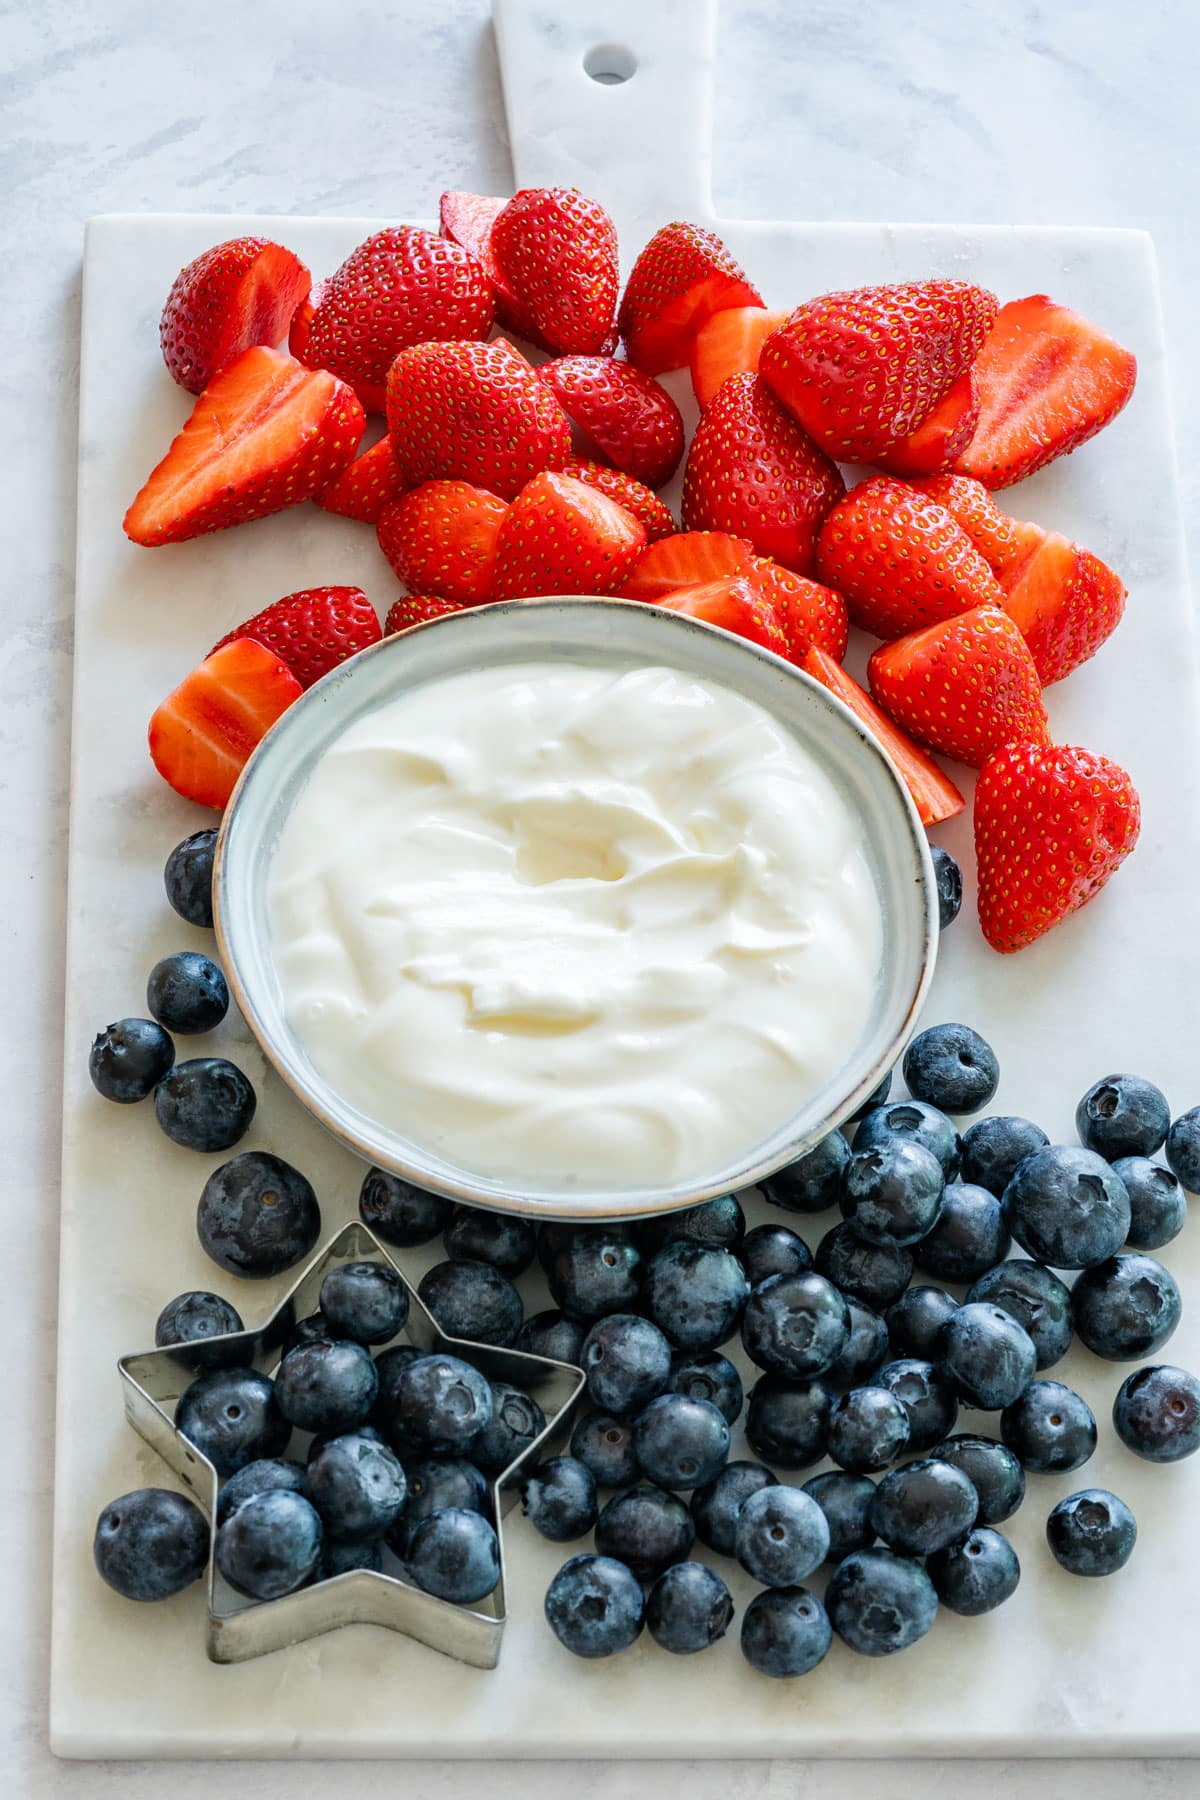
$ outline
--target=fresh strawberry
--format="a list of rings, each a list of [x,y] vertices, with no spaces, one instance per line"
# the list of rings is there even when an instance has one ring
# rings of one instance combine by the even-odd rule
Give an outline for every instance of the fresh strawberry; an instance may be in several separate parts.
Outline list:
[[[980,351],[975,369],[982,407],[974,435],[955,465],[958,472],[975,476],[993,490],[1011,485],[1082,444],[1109,423],[1131,398],[1137,373],[1136,357],[1078,314],[1040,293],[1004,305]]]
[[[840,662],[845,655],[848,638],[848,617],[846,605],[840,594],[831,589],[797,574],[766,558],[754,557],[753,562],[753,581],[773,607],[788,640],[791,660],[800,663],[814,645]]]
[[[691,343],[690,368],[693,391],[700,408],[705,407],[725,380],[736,374],[757,372],[762,348],[766,338],[791,315],[786,311],[771,311],[759,305],[725,308],[713,314],[697,331]]]
[[[406,595],[397,599],[387,613],[383,629],[384,637],[393,635],[434,619],[458,613],[466,610],[461,603],[439,596],[422,596]]]
[[[1004,747],[985,765],[975,789],[974,828],[978,875],[978,912],[984,937],[995,950],[1006,954],[1024,948],[1093,898],[1134,848],[1140,830],[1140,802],[1129,775],[1114,762],[1078,747],[1022,742]]]
[[[400,352],[389,373],[387,410],[390,436],[398,468],[406,487],[437,479],[461,479],[511,500],[535,473],[560,466],[571,454],[569,422],[548,386],[538,379],[512,346],[500,340],[493,342],[426,343]]]
[[[447,191],[440,196],[440,234],[475,256],[483,267],[493,295],[495,315],[498,324],[532,341],[536,333],[534,320],[498,263],[492,244],[492,232],[497,218],[509,203],[508,197],[484,196],[465,191]]]
[[[610,357],[570,356],[546,362],[536,372],[550,386],[573,425],[584,434],[588,449],[594,448],[620,471],[652,489],[663,485],[674,474],[684,451],[684,427],[678,407],[660,383],[630,365]]]
[[[728,577],[716,581],[689,587],[662,596],[655,603],[663,608],[704,622],[745,638],[785,658],[789,655],[788,638],[774,610],[754,582],[744,577]]]
[[[854,489],[831,511],[821,530],[817,547],[818,579],[844,596],[853,623],[879,637],[892,638],[981,605],[1002,606],[1003,594],[984,558],[946,508],[904,483],[891,477],[874,477]]]
[[[776,396],[830,455],[842,461],[870,462],[918,430],[972,364],[996,316],[997,300],[988,291],[963,281],[928,280],[830,293],[801,305],[763,347],[759,371]]]
[[[729,576],[754,576],[754,558],[750,543],[722,532],[683,532],[647,546],[621,591],[625,597],[652,601],[681,588],[700,585]]]
[[[581,481],[614,500],[637,518],[645,529],[647,544],[676,533],[677,529],[674,519],[666,505],[652,490],[617,470],[589,461],[574,459],[564,463],[560,472]]]
[[[315,496],[315,503],[324,510],[367,523],[376,523],[384,508],[399,497],[404,489],[395,461],[389,438],[386,434],[370,448],[361,454]]]
[[[490,248],[499,268],[533,323],[535,341],[557,354],[609,354],[616,344],[615,315],[619,283],[616,230],[606,210],[575,189],[555,187],[522,189],[505,206],[491,227]]]
[[[605,595],[615,593],[626,579],[645,544],[645,530],[634,516],[601,492],[571,477],[547,471],[532,478],[506,511],[498,536],[492,597],[501,600],[544,594]]]
[[[1021,633],[1007,614],[989,606],[979,607],[879,646],[869,659],[868,676],[873,697],[895,722],[930,749],[979,768],[1000,746],[1013,741],[1047,740],[1048,728],[1036,668]]]
[[[381,633],[375,608],[362,590],[352,586],[325,586],[295,592],[279,599],[221,638],[210,654],[239,639],[252,638],[281,659],[305,690],[350,656],[379,641]]]
[[[411,591],[435,593],[464,606],[480,604],[491,598],[499,532],[509,506],[495,495],[461,480],[429,481],[407,493],[384,511],[377,528],[380,547],[395,573]]]
[[[755,373],[732,376],[704,410],[689,448],[682,498],[682,519],[685,529],[724,530],[748,540],[756,551],[806,576],[814,572],[817,535],[826,516],[846,491],[841,473],[776,400]]]
[[[307,295],[299,302],[292,316],[288,333],[288,352],[297,360],[309,366],[308,348],[312,321],[317,306],[321,303],[328,285],[327,281],[322,280],[313,284]]]
[[[618,323],[630,362],[651,375],[688,365],[693,337],[713,314],[724,309],[763,306],[762,298],[716,234],[686,222],[674,222],[659,229],[637,257],[620,304]]]
[[[189,392],[199,393],[219,371],[253,345],[277,346],[286,335],[291,317],[310,290],[310,272],[293,252],[266,239],[245,237],[217,244],[188,263],[174,280],[160,320],[160,340],[165,363],[172,377]]]
[[[196,402],[191,415],[125,514],[124,529],[133,542],[150,547],[180,541],[255,519],[312,498],[352,461],[366,424],[363,411],[351,388],[328,372],[307,370],[288,355],[261,346],[248,349],[212,381]]]
[[[1097,651],[1119,624],[1124,610],[1127,591],[1117,575],[1093,553],[1055,532],[1043,534],[1041,545],[1005,584],[1005,608],[1024,636],[1043,686],[1062,679]]]
[[[1036,550],[1046,536],[1040,527],[1015,520],[1000,510],[988,489],[972,477],[945,473],[916,481],[913,486],[946,508],[959,523],[988,563],[1003,585]]]
[[[950,469],[973,435],[980,415],[980,400],[973,372],[969,369],[953,386],[916,431],[892,445],[877,458],[877,465],[893,474],[910,478],[928,476]]]
[[[966,803],[958,789],[933,760],[876,706],[869,695],[832,656],[814,646],[803,659],[802,670],[827,688],[852,711],[862,726],[879,742],[909,792],[922,822],[928,827],[962,813]]]
[[[149,752],[159,773],[182,796],[219,811],[226,805],[246,760],[273,723],[303,693],[302,685],[279,657],[254,639],[241,638],[216,649],[156,708],[149,725]]]

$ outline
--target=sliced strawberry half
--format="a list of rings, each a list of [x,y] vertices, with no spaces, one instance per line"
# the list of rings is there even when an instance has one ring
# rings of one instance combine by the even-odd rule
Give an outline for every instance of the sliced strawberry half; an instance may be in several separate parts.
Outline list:
[[[945,473],[915,481],[913,486],[945,508],[959,523],[988,563],[1003,585],[1036,550],[1046,535],[1040,527],[1015,520],[1000,509],[985,486],[973,477]]]
[[[397,599],[390,608],[386,616],[383,631],[385,637],[397,634],[419,624],[467,610],[462,604],[442,596],[430,595],[406,595]]]
[[[906,477],[922,477],[949,470],[970,441],[980,417],[980,399],[973,371],[969,370],[952,387],[917,430],[891,446],[876,459],[878,465],[891,473]]]
[[[744,540],[722,532],[683,532],[662,540],[647,547],[621,591],[625,597],[652,601],[678,589],[738,575],[754,576],[754,556],[752,547]]]
[[[1062,679],[1094,654],[1118,626],[1124,611],[1127,591],[1118,576],[1099,557],[1059,533],[1044,533],[1040,546],[1005,585],[1005,608],[1023,634],[1043,686]]]
[[[601,356],[568,356],[545,362],[536,373],[551,388],[569,419],[585,436],[585,442],[627,475],[651,488],[662,486],[674,473],[684,452],[684,425],[677,405],[661,384],[627,363]]]
[[[713,232],[685,222],[672,222],[656,232],[637,257],[620,304],[618,323],[630,362],[652,375],[689,365],[693,337],[713,314],[726,308],[762,306],[762,299],[728,249]]]
[[[533,325],[534,341],[559,354],[604,355],[616,347],[615,314],[619,284],[617,234],[611,218],[600,204],[572,188],[551,187],[520,190],[503,208],[491,227],[489,243],[494,260]]]
[[[492,291],[497,323],[531,341],[537,332],[533,317],[502,269],[494,252],[492,233],[496,220],[509,203],[509,196],[484,196],[465,191],[446,191],[440,198],[440,234],[474,255],[483,267]]]
[[[390,440],[386,435],[352,462],[314,497],[317,505],[326,511],[367,523],[376,523],[385,507],[401,496],[404,489],[393,455]]]
[[[293,252],[276,243],[256,237],[244,237],[214,245],[183,267],[170,290],[160,321],[160,340],[165,363],[174,380],[193,394],[201,392],[217,373],[253,345],[277,346],[286,335],[293,315],[310,290],[310,272]]]
[[[149,725],[149,752],[159,773],[180,795],[216,810],[223,809],[250,754],[278,718],[303,692],[302,686],[283,661],[255,639],[240,638],[214,651],[156,708]]]
[[[787,638],[791,660],[800,664],[810,648],[816,646],[840,662],[845,655],[848,639],[848,612],[842,596],[828,587],[799,575],[766,558],[754,557],[753,578],[756,585],[773,607]]]
[[[712,314],[696,332],[691,344],[690,369],[693,391],[700,408],[707,406],[725,380],[736,374],[757,372],[762,349],[767,337],[791,315],[786,311],[773,311],[759,305],[724,308]]]
[[[546,594],[606,595],[615,593],[626,579],[646,542],[642,525],[618,503],[576,479],[548,471],[532,478],[506,511],[497,540],[493,598],[503,600]]]
[[[562,466],[561,473],[581,481],[614,500],[637,518],[645,530],[647,544],[677,532],[676,522],[666,504],[648,487],[615,469],[586,460],[572,459]]]
[[[288,334],[288,351],[295,359],[310,367],[308,352],[313,316],[324,295],[328,284],[323,280],[313,284],[307,295],[303,297],[295,309],[291,318]]]
[[[280,658],[305,690],[349,657],[380,640],[381,632],[376,611],[363,590],[352,586],[326,586],[297,591],[278,600],[224,636],[213,649],[250,637]]]
[[[464,481],[448,480],[423,483],[386,508],[377,525],[379,545],[392,568],[409,589],[421,593],[435,593],[466,607],[491,599],[500,529],[509,506],[492,493]]]
[[[992,607],[980,607],[880,646],[871,657],[867,673],[874,699],[901,727],[931,749],[978,768],[1000,747],[1008,742],[1048,739],[1048,727],[1036,667],[1018,627],[1007,614]]]
[[[879,742],[910,794],[922,823],[930,827],[963,812],[966,802],[956,786],[938,765],[872,701],[870,696],[833,657],[815,646],[806,654],[801,667],[847,705],[867,731]]]
[[[788,638],[772,606],[753,581],[744,577],[732,577],[690,587],[661,596],[655,603],[665,609],[697,619],[742,637],[785,658],[789,655]]]

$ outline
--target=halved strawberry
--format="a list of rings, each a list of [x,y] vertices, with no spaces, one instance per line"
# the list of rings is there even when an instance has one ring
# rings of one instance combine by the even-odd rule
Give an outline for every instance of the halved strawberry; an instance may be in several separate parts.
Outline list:
[[[836,591],[797,574],[766,558],[754,557],[753,562],[753,581],[773,607],[788,640],[790,658],[800,664],[810,648],[816,646],[840,662],[845,655],[848,638],[848,615],[844,600]]]
[[[713,314],[723,309],[763,305],[762,299],[728,249],[713,232],[678,220],[658,229],[637,257],[621,301],[617,322],[631,362],[651,375],[688,365],[693,337]]]
[[[490,249],[499,268],[533,323],[535,341],[560,354],[604,355],[616,347],[615,314],[619,282],[616,229],[605,209],[573,188],[549,187],[520,190],[501,210],[490,231]]]
[[[879,646],[869,659],[868,676],[873,697],[895,722],[929,748],[978,768],[1006,742],[1048,739],[1048,726],[1035,664],[1019,630],[1009,615],[992,607],[979,607]]]
[[[409,589],[422,593],[436,593],[465,606],[480,604],[491,598],[499,532],[509,507],[499,497],[462,480],[428,481],[404,495],[384,511],[377,526],[379,545],[394,571]]]
[[[984,558],[947,509],[904,482],[888,477],[875,477],[854,488],[827,516],[818,539],[816,560],[818,579],[844,596],[853,623],[872,634],[889,639],[980,605],[1003,606],[1003,593]]]
[[[353,654],[379,641],[381,634],[378,618],[372,603],[361,589],[351,586],[324,586],[291,593],[270,605],[218,640],[213,652],[239,639],[252,638],[279,657],[305,690]]]
[[[404,489],[393,455],[390,440],[386,435],[359,456],[314,496],[315,503],[324,510],[367,523],[376,523],[385,507],[400,496]]]
[[[956,786],[934,761],[876,706],[868,694],[833,657],[814,646],[803,659],[802,669],[837,696],[852,711],[867,731],[877,739],[909,792],[922,822],[929,827],[963,812],[966,802]]]
[[[1140,801],[1129,775],[1115,762],[1078,747],[1023,742],[1003,748],[984,767],[975,789],[974,830],[978,873],[978,913],[984,937],[1000,953],[1011,953],[1027,946],[1093,898],[1133,849],[1140,831]]]
[[[745,538],[757,552],[807,576],[814,571],[817,534],[827,515],[846,490],[841,473],[780,405],[755,373],[731,376],[703,412],[689,448],[681,505],[684,528],[723,530]]]
[[[1058,533],[1044,533],[1040,546],[1005,584],[1005,609],[1023,633],[1043,686],[1062,679],[1097,652],[1119,623],[1124,610],[1127,591],[1117,575],[1093,553]]]
[[[277,346],[284,337],[295,310],[309,292],[310,272],[295,254],[281,245],[256,237],[244,237],[214,245],[183,267],[171,288],[160,321],[160,340],[165,363],[173,378],[189,392],[199,393],[221,369],[252,345]]]
[[[683,587],[699,585],[730,576],[753,576],[755,561],[751,545],[744,540],[722,532],[683,532],[647,546],[621,591],[626,597],[652,601]]]
[[[350,387],[326,371],[310,371],[285,354],[261,346],[248,349],[216,377],[196,402],[191,415],[128,509],[123,524],[133,542],[150,547],[180,541],[255,519],[312,498],[352,460],[365,427],[364,412]]]
[[[1002,583],[1030,557],[1046,535],[1039,526],[1018,521],[1001,511],[986,487],[974,478],[949,472],[914,481],[916,488],[946,508],[966,532]]]
[[[952,387],[917,430],[891,446],[876,459],[878,466],[893,474],[909,478],[927,476],[949,469],[970,441],[980,417],[980,400],[973,370],[968,370]]]
[[[240,638],[213,651],[154,711],[148,732],[150,755],[161,776],[182,796],[219,811],[226,805],[246,760],[270,727],[304,690],[282,659],[254,639]]]
[[[637,518],[645,530],[647,544],[676,533],[676,523],[665,503],[649,488],[616,470],[590,461],[573,459],[563,464],[560,472],[581,481],[614,500]]]
[[[406,595],[397,599],[390,608],[386,616],[383,629],[383,636],[395,635],[419,624],[467,610],[462,604],[442,596]]]
[[[975,368],[982,409],[974,435],[955,465],[959,472],[975,476],[992,489],[1007,487],[1081,445],[1110,422],[1128,401],[1134,389],[1137,369],[1135,356],[1080,315],[1040,293],[1004,305],[981,349]]]
[[[725,308],[711,315],[696,333],[691,342],[690,371],[694,395],[701,408],[707,405],[724,381],[736,374],[757,372],[762,348],[768,336],[790,317],[789,311],[770,311],[760,303],[756,305]]]
[[[321,280],[312,285],[307,295],[303,297],[295,309],[291,318],[288,334],[288,351],[295,359],[309,366],[308,350],[312,320],[317,306],[321,301],[328,285],[327,281]]]
[[[629,574],[646,541],[641,524],[621,506],[593,488],[573,478],[548,471],[533,477],[507,509],[498,536],[492,598],[502,600],[545,594],[605,595],[615,593]]]
[[[653,489],[662,485],[674,474],[684,450],[684,425],[677,405],[660,383],[628,364],[610,357],[568,356],[545,362],[536,373],[550,386],[567,416],[596,450],[627,475]]]
[[[742,637],[785,658],[790,654],[787,636],[770,603],[764,597],[754,582],[744,577],[730,577],[662,595],[655,603],[665,609],[697,619]]]
[[[492,232],[497,218],[509,203],[509,196],[484,196],[465,191],[446,191],[440,198],[440,235],[474,255],[483,267],[493,294],[495,317],[498,324],[532,341],[536,331],[532,316],[500,266],[492,245]]]
[[[801,305],[763,347],[759,372],[781,402],[829,454],[841,461],[870,462],[918,429],[970,367],[996,317],[997,301],[989,291],[963,281],[927,280],[830,293]]]

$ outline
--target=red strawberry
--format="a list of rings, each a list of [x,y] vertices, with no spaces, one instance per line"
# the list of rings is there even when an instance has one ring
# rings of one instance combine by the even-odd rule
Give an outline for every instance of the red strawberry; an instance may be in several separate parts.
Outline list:
[[[1012,741],[1047,740],[1048,728],[1036,668],[1021,633],[1008,615],[991,607],[979,607],[879,646],[869,659],[868,676],[873,697],[892,719],[929,748],[978,768],[1001,746]]]
[[[530,480],[508,509],[499,532],[492,597],[501,600],[544,594],[602,595],[615,593],[629,574],[646,541],[642,525],[621,506],[593,488],[573,478],[546,471]]]
[[[785,658],[790,654],[787,636],[773,609],[754,582],[744,577],[727,578],[690,587],[662,596],[655,604],[743,637]]]
[[[840,662],[845,655],[848,637],[848,617],[845,603],[840,594],[831,589],[797,574],[765,558],[755,557],[753,561],[753,581],[773,607],[788,640],[791,660],[800,663],[814,645]]]
[[[570,420],[617,469],[652,489],[663,485],[674,473],[683,454],[684,436],[682,417],[673,399],[658,382],[628,364],[609,357],[570,356],[548,361],[537,370],[538,376],[550,386]]]
[[[975,476],[993,490],[1011,485],[1094,436],[1118,414],[1133,393],[1137,367],[1134,356],[1080,315],[1040,294],[1005,304],[980,351],[975,367],[982,408],[976,431],[955,465],[959,472]]]
[[[508,197],[483,196],[464,191],[447,191],[441,195],[440,206],[441,235],[475,256],[483,267],[493,295],[496,322],[532,341],[537,331],[533,318],[500,267],[492,245],[492,232],[496,219],[509,203]]]
[[[401,495],[403,488],[387,434],[360,455],[314,497],[316,504],[324,510],[367,523],[376,523],[384,508]]]
[[[1093,655],[1121,622],[1127,591],[1117,575],[1092,553],[1056,532],[1043,534],[1041,545],[1005,584],[1005,608],[1025,637],[1041,682],[1045,685],[1060,680]]]
[[[308,370],[289,356],[261,346],[247,350],[215,378],[198,399],[189,418],[125,514],[124,529],[133,542],[148,546],[172,543],[255,519],[312,498],[352,460],[365,427],[364,413],[351,388],[328,372]]]
[[[511,500],[539,470],[559,467],[571,454],[569,422],[548,386],[537,377],[510,344],[499,342],[425,343],[400,352],[389,371],[387,413],[393,452],[406,487],[437,479],[461,479]]]
[[[971,365],[996,317],[997,299],[987,291],[967,282],[932,280],[830,293],[801,305],[763,347],[759,373],[778,398],[831,456],[844,461],[870,462],[922,426],[939,403]]]
[[[426,482],[406,494],[385,510],[377,526],[380,547],[396,574],[409,589],[421,593],[436,593],[463,606],[479,604],[491,598],[499,532],[509,506],[490,492],[459,480]]]
[[[574,459],[563,464],[560,472],[581,481],[614,500],[641,522],[646,534],[647,544],[676,533],[677,529],[674,519],[664,502],[647,487],[616,470],[588,461]]]
[[[647,547],[621,591],[625,597],[652,601],[683,587],[700,585],[729,576],[754,576],[754,558],[751,546],[745,540],[720,532],[684,532],[661,540]]]
[[[387,613],[383,629],[384,637],[394,635],[421,623],[467,610],[459,603],[441,596],[418,596],[406,595],[397,599]]]
[[[946,508],[960,524],[1002,583],[1020,567],[1043,541],[1045,534],[1040,527],[1017,521],[1001,511],[983,484],[971,477],[945,473],[916,481],[913,486]]]
[[[970,441],[980,417],[980,400],[973,372],[969,369],[953,386],[916,431],[892,445],[877,458],[878,465],[893,474],[910,478],[928,476],[949,469]]]
[[[682,520],[686,529],[721,529],[746,539],[759,552],[806,576],[814,571],[817,534],[829,511],[846,492],[840,471],[811,441],[754,373],[732,376],[704,410],[689,448],[682,498]]]
[[[276,654],[305,690],[353,654],[379,641],[381,633],[375,608],[362,590],[352,586],[324,586],[295,592],[279,599],[221,638],[210,654],[239,639],[251,638]]]
[[[160,319],[160,338],[165,364],[174,379],[189,392],[199,393],[219,371],[252,345],[277,346],[286,334],[291,317],[310,289],[308,268],[288,249],[262,238],[244,237],[215,245],[187,264],[175,279]]]
[[[910,794],[922,823],[930,826],[955,816],[965,808],[965,800],[953,783],[930,757],[888,718],[836,660],[817,647],[812,647],[804,658],[801,668],[846,704],[864,727],[881,745]]]
[[[149,752],[159,773],[182,796],[218,810],[225,806],[247,759],[269,728],[304,690],[282,660],[254,639],[241,638],[216,649],[156,708],[149,725]]]
[[[1081,748],[1034,743],[1008,745],[989,760],[980,776],[975,790],[974,825],[978,875],[978,913],[984,937],[995,950],[1008,954],[1027,946],[1094,897],[1133,849],[1140,830],[1140,801],[1128,774],[1115,763]]]
[[[697,331],[691,343],[690,370],[694,395],[701,408],[707,405],[724,381],[736,374],[757,372],[762,348],[766,338],[790,316],[788,311],[768,311],[760,305],[724,308],[713,314]]]
[[[631,362],[651,375],[688,365],[693,337],[713,314],[724,309],[763,305],[762,298],[716,234],[686,222],[674,222],[659,229],[637,257],[622,298],[617,322]]]
[[[291,355],[301,363],[309,364],[308,351],[312,320],[317,306],[323,298],[328,285],[327,281],[322,280],[313,284],[309,292],[296,307],[291,319],[288,335],[288,348]]]
[[[816,568],[820,581],[844,595],[853,623],[878,636],[890,639],[980,605],[1002,606],[1004,595],[983,557],[947,509],[899,480],[876,476],[851,491],[830,513],[819,533]]]
[[[606,210],[574,189],[556,187],[522,189],[507,203],[494,222],[490,236],[490,249],[508,285],[514,290],[534,327],[534,341],[557,353],[587,355],[611,352],[616,342],[614,320],[619,283],[616,230]]]

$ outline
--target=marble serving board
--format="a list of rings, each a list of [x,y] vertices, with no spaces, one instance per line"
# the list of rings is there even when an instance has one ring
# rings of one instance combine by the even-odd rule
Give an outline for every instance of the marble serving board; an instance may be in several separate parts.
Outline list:
[[[383,612],[396,589],[369,530],[307,508],[225,535],[149,552],[121,534],[122,511],[188,409],[157,356],[157,312],[178,266],[213,241],[248,230],[281,237],[324,275],[380,220],[158,216],[95,220],[87,232],[83,335],[53,1623],[52,1744],[69,1757],[628,1756],[1181,1754],[1200,1746],[1193,1691],[1200,1581],[1184,1552],[1200,1502],[1200,1459],[1172,1471],[1137,1462],[1115,1443],[1106,1418],[1121,1371],[1076,1351],[1057,1373],[1083,1389],[1102,1421],[1102,1448],[1082,1476],[1036,1479],[1010,1530],[1026,1574],[1014,1600],[982,1622],[942,1615],[929,1639],[894,1662],[861,1662],[840,1646],[802,1683],[772,1683],[749,1672],[732,1637],[702,1659],[672,1659],[647,1640],[608,1665],[578,1663],[559,1650],[541,1618],[541,1594],[563,1555],[513,1517],[508,1528],[511,1617],[498,1670],[471,1670],[383,1630],[360,1626],[236,1668],[206,1662],[200,1587],[156,1608],[123,1603],[93,1573],[89,1542],[98,1508],[116,1493],[171,1477],[122,1420],[117,1355],[149,1346],[163,1300],[190,1286],[230,1290],[248,1323],[264,1318],[289,1278],[256,1286],[221,1278],[199,1249],[192,1224],[198,1191],[216,1159],[169,1145],[147,1110],[108,1107],[89,1089],[87,1042],[108,1019],[142,1009],[146,971],[159,954],[207,940],[175,919],[162,898],[161,863],[177,839],[208,821],[159,782],[145,754],[145,723],[155,703],[226,629],[276,595],[321,581],[360,582]],[[1178,1109],[1200,1100],[1200,957],[1193,930],[1200,851],[1195,668],[1152,246],[1137,233],[714,221],[775,307],[831,287],[940,273],[981,280],[1007,297],[1045,288],[1098,319],[1139,354],[1139,388],[1126,412],[1104,437],[1009,495],[1017,511],[1078,536],[1121,570],[1131,590],[1128,617],[1114,643],[1048,700],[1055,735],[1108,753],[1130,767],[1144,797],[1144,833],[1136,856],[1096,905],[1018,959],[986,950],[971,918],[969,825],[962,819],[938,833],[969,870],[964,918],[946,938],[927,1019],[967,1018],[993,1040],[1004,1072],[997,1105],[1069,1134],[1075,1098],[1095,1077],[1128,1066],[1159,1080]],[[572,181],[609,204],[620,228],[625,268],[651,229],[668,217],[711,218],[707,170],[713,12],[694,0],[605,0],[594,9],[496,3],[517,184]],[[246,1146],[282,1150],[314,1179],[329,1232],[353,1215],[362,1168],[313,1124],[273,1077],[239,1023],[196,1045],[233,1054],[257,1083],[261,1105]],[[1041,1533],[1052,1503],[1085,1481],[1113,1485],[1136,1508],[1142,1535],[1130,1567],[1110,1583],[1074,1581],[1051,1564]],[[1189,1297],[1200,1290],[1200,1226],[1164,1252]],[[1200,1363],[1200,1310],[1188,1310],[1168,1354],[1187,1365]],[[604,73],[636,72],[622,84],[590,80],[583,58]],[[726,1569],[740,1610],[751,1584]],[[814,1244],[829,1219],[797,1222]],[[432,1249],[409,1259],[415,1276],[436,1257]],[[527,1277],[528,1307],[546,1303]]]

